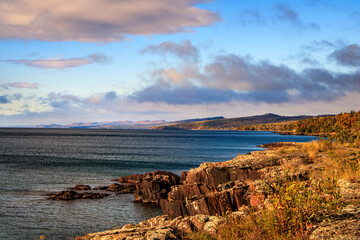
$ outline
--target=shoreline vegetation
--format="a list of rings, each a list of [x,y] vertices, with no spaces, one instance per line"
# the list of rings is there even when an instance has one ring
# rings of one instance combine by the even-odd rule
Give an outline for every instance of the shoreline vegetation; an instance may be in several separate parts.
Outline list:
[[[333,116],[317,117],[288,122],[241,126],[236,130],[263,130],[284,133],[325,136],[328,138],[305,143],[277,143],[262,145],[268,149],[238,156],[226,162],[214,163],[203,163],[198,167],[183,173],[180,178],[175,180],[163,172],[155,172],[134,180],[140,201],[158,203],[165,214],[136,224],[130,223],[120,228],[81,236],[76,239],[219,239],[360,239],[360,110]],[[119,178],[118,182],[130,182],[129,178]]]

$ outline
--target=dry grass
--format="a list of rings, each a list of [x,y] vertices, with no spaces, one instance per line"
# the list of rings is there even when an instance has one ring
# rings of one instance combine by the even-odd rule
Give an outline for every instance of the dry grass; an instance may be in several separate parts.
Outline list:
[[[310,161],[315,162],[319,154],[319,153],[326,152],[332,149],[334,144],[331,140],[326,140],[322,139],[320,140],[316,140],[309,143],[303,144],[300,150],[301,151],[307,153]]]
[[[207,233],[201,232],[192,232],[187,234],[181,239],[188,240],[216,240],[217,238]]]
[[[360,149],[356,147],[352,144],[346,143],[332,142],[329,140],[319,140],[304,145],[300,150],[307,153],[311,161],[322,164],[323,166],[322,170],[314,173],[312,176],[315,178],[328,178],[339,179],[360,180]]]

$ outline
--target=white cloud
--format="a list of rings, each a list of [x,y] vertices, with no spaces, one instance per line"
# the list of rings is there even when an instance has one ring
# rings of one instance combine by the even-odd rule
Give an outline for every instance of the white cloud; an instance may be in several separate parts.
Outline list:
[[[45,59],[41,59],[31,60],[26,59],[12,60],[6,60],[6,62],[14,63],[17,64],[21,64],[25,65],[29,67],[34,67],[46,69],[63,69],[77,67],[88,64],[90,64],[93,62],[89,59],[81,58],[69,58],[65,59],[59,58],[49,58]]]
[[[79,58],[56,58],[34,59],[21,59],[1,60],[4,62],[8,62],[16,64],[21,64],[25,65],[29,67],[33,67],[45,69],[62,69],[78,67],[89,64],[97,63],[98,64],[106,64],[112,62],[112,58],[105,55],[106,54],[99,53],[95,53],[88,56]]]
[[[0,1],[0,38],[9,39],[34,39],[46,41],[70,41],[93,42],[103,42],[120,41],[124,39],[126,35],[142,35],[167,34],[176,32],[189,31],[189,28],[208,25],[220,20],[220,18],[216,13],[200,9],[194,5],[204,1],[200,0],[156,0],[152,1],[144,0],[133,0],[129,1],[119,0],[45,0],[14,0],[10,1]]]
[[[39,87],[39,83],[22,82],[16,82],[18,83],[14,83],[4,84],[0,85],[2,87],[6,89],[9,89],[9,87],[18,88],[23,88],[34,89],[38,89]]]

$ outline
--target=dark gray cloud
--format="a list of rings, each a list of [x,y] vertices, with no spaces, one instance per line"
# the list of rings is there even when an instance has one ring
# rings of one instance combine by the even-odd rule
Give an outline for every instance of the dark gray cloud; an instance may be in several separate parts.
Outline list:
[[[292,60],[296,59],[301,63],[306,64],[304,65],[313,67],[317,66],[318,67],[322,65],[322,59],[317,58],[316,56],[318,52],[323,52],[321,53],[327,54],[330,52],[343,47],[347,45],[341,40],[332,41],[324,40],[318,40],[316,41],[311,41],[310,43],[302,45],[297,53],[289,55],[287,59]]]
[[[192,44],[190,40],[184,40],[179,43],[171,42],[166,41],[158,45],[151,45],[141,50],[140,53],[145,54],[145,53],[160,54],[170,54],[177,57],[183,59],[196,61],[197,59],[198,61],[199,53],[198,49],[194,46]]]
[[[211,88],[199,87],[191,85],[189,86],[182,86],[173,88],[169,86],[163,85],[154,85],[141,90],[136,92],[129,97],[129,99],[134,100],[141,102],[164,102],[170,104],[178,104],[189,105],[200,104],[213,103],[228,102],[237,98],[237,94],[233,91],[229,89],[225,90]]]
[[[318,30],[321,28],[319,24],[312,22],[308,23],[304,23],[297,12],[289,6],[285,4],[274,4],[272,11],[266,11],[263,9],[245,9],[239,13],[239,22],[242,26],[255,25],[259,25],[259,26],[271,24],[278,24],[284,22],[288,24],[292,27],[294,27],[299,30]]]
[[[357,44],[352,44],[345,47],[335,51],[329,55],[329,59],[330,58],[334,60],[339,64],[346,66],[359,67],[360,65],[360,46]]]
[[[81,98],[80,100],[76,95],[58,93],[52,92],[53,93],[49,93],[47,99],[45,99],[45,102],[48,102],[50,106],[51,106],[54,108],[62,108],[67,109],[74,105],[74,104],[79,103],[81,102]]]
[[[275,13],[277,20],[288,22],[290,24],[296,27],[301,30],[319,30],[320,28],[319,24],[315,23],[306,23],[306,24],[301,21],[299,16],[298,13],[287,5],[283,4],[276,4],[274,8],[275,8]]]
[[[19,94],[5,95],[0,96],[0,104],[5,104],[10,103],[14,100],[21,100],[23,97],[23,95],[18,93]]]
[[[257,62],[247,57],[230,54],[217,56],[214,61],[207,65],[201,70],[196,70],[194,66],[193,71],[184,70],[178,69],[176,79],[171,79],[171,75],[160,74],[167,71],[155,71],[159,74],[156,83],[132,94],[129,98],[140,102],[163,102],[171,104],[184,104],[189,105],[196,104],[229,102],[235,100],[254,103],[286,103],[302,101],[325,100],[335,100],[343,96],[348,92],[360,92],[360,72],[350,73],[336,73],[320,68],[309,68],[302,71],[298,72],[284,65],[276,65],[266,61]],[[179,81],[178,77],[183,77],[183,81]]]
[[[313,41],[309,44],[303,46],[303,49],[307,51],[317,51],[326,49],[334,49],[344,45],[344,44],[342,41],[332,42],[326,40],[323,40],[319,41]]]
[[[115,91],[111,91],[106,93],[104,98],[106,101],[110,101],[116,99],[117,97],[117,95]]]
[[[4,104],[12,102],[11,101],[8,97],[7,95],[4,95],[0,96],[0,104]]]
[[[264,25],[268,22],[267,21],[266,17],[262,15],[259,11],[251,9],[246,9],[239,14],[240,16],[239,20],[241,25],[246,26],[255,24],[260,25]]]
[[[89,96],[90,97],[82,98],[74,95],[55,92],[50,92],[46,98],[40,98],[41,104],[47,104],[56,109],[68,109],[81,106],[85,107],[91,105],[91,107],[98,106],[103,106],[119,99],[120,98],[114,90],[109,92],[101,93],[96,93]]]
[[[23,95],[19,93],[17,94],[13,94],[12,97],[13,100],[21,100],[23,97]]]
[[[88,57],[91,61],[95,63],[106,64],[110,63],[114,60],[110,57],[105,55],[106,54],[100,53],[95,53],[88,56]]]

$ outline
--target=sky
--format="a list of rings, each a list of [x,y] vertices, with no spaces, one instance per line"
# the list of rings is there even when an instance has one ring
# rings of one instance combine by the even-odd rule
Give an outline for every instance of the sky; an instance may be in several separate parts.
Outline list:
[[[0,126],[39,124],[131,120],[175,120],[216,116],[235,117],[274,113],[286,116],[332,114],[360,109],[360,0],[301,0],[285,1],[263,0],[103,0],[0,0]]]

